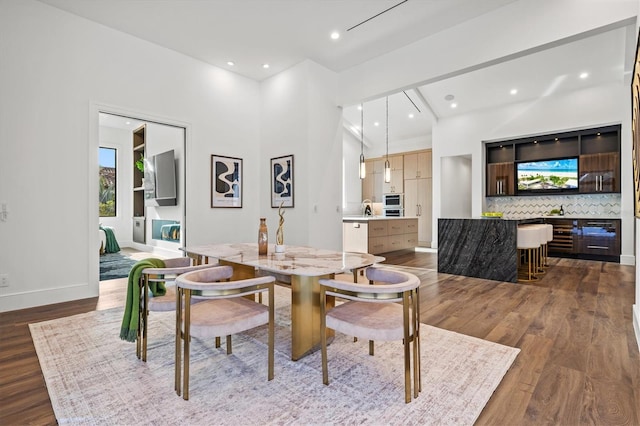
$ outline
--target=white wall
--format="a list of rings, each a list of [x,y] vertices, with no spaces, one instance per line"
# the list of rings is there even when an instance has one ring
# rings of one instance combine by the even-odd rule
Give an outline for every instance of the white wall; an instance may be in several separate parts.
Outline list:
[[[627,86],[620,84],[595,87],[563,94],[542,98],[534,102],[528,102],[440,120],[433,130],[434,200],[434,225],[441,216],[441,174],[440,165],[442,157],[461,155],[471,155],[473,180],[472,185],[472,216],[479,216],[483,210],[485,181],[484,168],[484,141],[516,138],[520,136],[551,133],[580,128],[596,127],[602,125],[622,123],[622,189],[622,256],[633,256],[633,233],[626,230],[633,226],[631,212],[628,208],[629,200],[633,193],[631,186],[631,149],[630,132],[624,130],[631,128],[627,110],[630,104]]]
[[[7,201],[9,220],[0,224],[0,273],[9,274],[10,287],[0,289],[0,312],[98,295],[98,221],[97,184],[98,116],[92,109],[93,103],[127,109],[144,119],[151,117],[187,123],[187,229],[199,230],[190,234],[189,244],[254,240],[259,209],[258,196],[263,179],[259,171],[259,86],[256,82],[31,0],[15,1],[1,0],[0,5],[0,129],[0,200]],[[243,209],[210,209],[210,157],[212,153],[244,158],[244,205]],[[255,222],[256,227],[238,226]]]
[[[445,157],[441,157],[441,175],[440,179],[442,196],[440,206],[441,217],[452,218],[466,218],[471,217],[472,213],[471,201],[472,199],[472,161],[470,157],[466,156],[449,156]]]
[[[305,61],[261,83],[261,177],[262,195],[260,201],[260,215],[267,218],[270,241],[274,241],[278,222],[278,209],[271,208],[270,191],[270,158],[294,154],[294,208],[285,209],[284,240],[285,245],[312,245],[323,248],[340,249],[342,245],[341,229],[342,179],[342,132],[341,109],[337,107],[335,99],[336,87],[336,74],[310,61]],[[255,221],[257,233],[258,217]]]

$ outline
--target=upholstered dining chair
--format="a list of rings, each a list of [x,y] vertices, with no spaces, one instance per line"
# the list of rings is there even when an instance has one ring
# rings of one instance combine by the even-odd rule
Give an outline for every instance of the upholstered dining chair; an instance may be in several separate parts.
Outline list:
[[[180,275],[176,280],[177,293],[176,308],[175,389],[177,394],[188,400],[189,396],[189,365],[191,337],[203,339],[216,338],[227,335],[227,354],[231,354],[231,335],[239,333],[268,323],[268,380],[272,380],[274,375],[274,277],[266,276],[233,281],[218,282],[230,274],[231,266],[219,266]],[[255,295],[268,291],[268,306],[255,301]],[[201,303],[193,304],[196,300]]]
[[[147,344],[149,313],[154,312],[171,311],[175,310],[176,304],[176,292],[173,283],[178,276],[184,273],[200,269],[210,268],[217,265],[192,265],[192,260],[188,257],[182,257],[178,258],[164,259],[165,268],[144,268],[141,272],[139,285],[140,285],[141,306],[139,310],[139,324],[136,341],[136,356],[146,362],[147,358]],[[166,288],[166,295],[150,297],[149,294],[150,286],[165,282]],[[231,274],[224,278],[226,279],[230,278]]]
[[[419,279],[413,274],[376,267],[368,267],[365,272],[370,283],[366,284],[326,279],[320,279],[321,315],[321,343],[323,378],[323,383],[328,386],[327,336],[326,329],[330,328],[341,333],[369,340],[369,352],[373,356],[373,341],[402,340],[404,349],[405,402],[411,402],[411,354],[413,354],[413,397],[417,399],[421,386],[419,336],[420,331],[419,298]],[[326,302],[326,295],[339,297],[348,300],[344,303],[339,304],[327,311]]]

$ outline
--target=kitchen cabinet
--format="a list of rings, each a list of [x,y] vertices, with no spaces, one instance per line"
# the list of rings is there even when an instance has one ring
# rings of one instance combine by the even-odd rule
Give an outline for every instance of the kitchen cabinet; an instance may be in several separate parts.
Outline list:
[[[578,188],[551,189],[547,194],[557,195],[599,193],[621,193],[621,125],[584,129],[560,133],[531,136],[505,141],[486,143],[486,196],[532,195],[532,191],[518,191],[515,181],[517,177],[514,164],[526,163],[536,161],[553,163],[557,160],[578,158]],[[542,188],[536,192],[542,193]]]
[[[554,218],[552,219],[546,219],[545,222],[551,224],[553,227],[553,240],[548,243],[548,249],[550,253],[576,253],[578,246],[577,242],[578,234],[577,220],[569,219]]]
[[[428,150],[404,155],[404,179],[431,178],[432,176],[432,150]]]
[[[502,162],[500,163],[493,163],[487,164],[487,196],[500,196],[515,195],[515,181],[514,162]]]
[[[404,188],[404,209],[405,217],[414,217],[418,219],[418,245],[423,246],[430,247],[432,238],[432,178],[425,178],[423,179],[405,179]]]
[[[364,218],[360,219],[344,219],[343,224],[343,251],[363,252],[374,254],[379,254],[392,251],[415,248],[418,244],[417,219],[376,219],[371,219]]]
[[[380,159],[371,159],[365,161],[366,165],[366,175],[362,182],[362,200],[368,199],[377,203],[382,202],[384,175],[384,160]]]
[[[619,153],[615,152],[609,153],[599,153],[579,156],[579,191],[582,193],[608,192],[620,192],[620,160]]]
[[[578,228],[581,236],[579,249],[580,253],[590,255],[619,256],[621,252],[620,247],[620,220],[582,219],[578,221]]]
[[[390,182],[384,182],[384,161],[383,164],[383,186],[382,193],[403,193],[404,175],[403,165],[404,163],[404,155],[394,155],[389,157],[389,161],[391,169]]]
[[[621,253],[621,246],[620,219],[580,219],[558,218],[546,218],[545,222],[553,225],[553,240],[548,244],[549,254],[554,255],[591,259],[619,261],[619,257]]]

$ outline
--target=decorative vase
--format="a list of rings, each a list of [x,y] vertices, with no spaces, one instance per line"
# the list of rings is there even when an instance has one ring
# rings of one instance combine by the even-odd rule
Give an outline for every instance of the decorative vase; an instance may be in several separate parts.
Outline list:
[[[258,255],[266,255],[268,246],[268,232],[266,224],[266,218],[260,218],[260,222],[258,234]]]

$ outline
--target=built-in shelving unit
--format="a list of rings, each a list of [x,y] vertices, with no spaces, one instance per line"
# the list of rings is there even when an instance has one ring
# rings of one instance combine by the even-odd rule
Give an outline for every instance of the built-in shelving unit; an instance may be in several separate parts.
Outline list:
[[[132,183],[133,197],[133,241],[144,244],[145,242],[145,211],[144,188],[143,181],[144,173],[139,170],[135,164],[141,157],[145,155],[145,141],[146,125],[143,125],[133,131],[133,179]]]
[[[556,194],[577,193],[620,193],[620,143],[621,125],[615,125],[553,134],[540,135],[486,144],[486,196],[497,196],[525,195],[517,192],[517,184],[516,167],[517,163],[578,157],[579,191],[557,191]],[[530,192],[526,195],[536,195]]]

